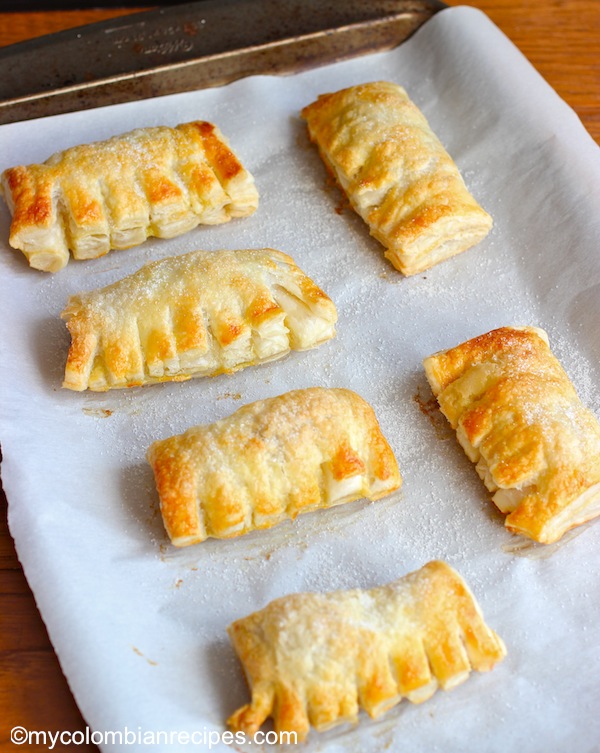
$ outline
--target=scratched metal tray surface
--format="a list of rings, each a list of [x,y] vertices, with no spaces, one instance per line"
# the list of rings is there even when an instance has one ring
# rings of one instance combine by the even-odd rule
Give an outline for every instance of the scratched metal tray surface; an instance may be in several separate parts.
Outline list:
[[[0,49],[0,124],[106,105],[222,85],[249,75],[289,73],[397,46],[445,5],[436,0],[270,0],[202,0],[196,2],[144,12],[57,33]]]

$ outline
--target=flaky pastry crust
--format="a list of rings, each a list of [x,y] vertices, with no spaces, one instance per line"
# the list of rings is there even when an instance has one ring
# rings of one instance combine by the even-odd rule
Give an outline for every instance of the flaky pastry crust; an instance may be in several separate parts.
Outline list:
[[[195,427],[182,434],[153,443],[146,454],[154,472],[165,527],[173,544],[183,546],[200,542],[209,537],[228,538],[269,527],[304,512],[337,505],[363,497],[376,500],[400,487],[401,478],[394,455],[381,431],[372,408],[357,394],[345,389],[328,389],[315,387],[293,391],[244,406],[228,417],[213,424]]]
[[[234,372],[242,368],[285,356],[291,349],[302,350],[314,347],[334,336],[337,313],[334,303],[286,254],[272,249],[217,251],[198,251],[154,262],[143,267],[135,273],[107,287],[71,297],[63,314],[72,338],[65,370],[64,387],[79,391],[87,389],[97,391]]]
[[[360,707],[375,719],[405,697],[414,703],[425,701],[440,687],[450,689],[467,679],[471,670],[488,671],[506,655],[504,643],[485,623],[478,605],[464,581],[451,567],[441,561],[432,561],[417,571],[387,585],[369,590],[293,594],[273,601],[263,609],[233,623],[228,629],[232,644],[243,666],[252,694],[251,703],[237,710],[227,722],[234,730],[253,735],[268,716],[273,715],[276,732],[295,732],[300,740],[305,738],[311,725],[320,731],[341,723],[356,721]]]
[[[457,167],[429,126],[423,115],[400,86],[387,82],[373,82],[322,95],[302,111],[311,140],[315,142],[326,165],[335,177],[355,210],[369,226],[371,234],[386,247],[385,255],[395,267],[406,275],[414,275],[480,242],[492,228],[492,219],[478,204],[468,191]]]
[[[2,175],[0,187],[13,215],[9,240],[11,246],[23,252],[33,268],[56,273],[69,262],[69,249],[76,259],[96,258],[114,249],[124,249],[140,244],[150,236],[169,238],[185,233],[200,224],[217,224],[252,214],[258,206],[258,195],[252,176],[242,165],[218,127],[205,121],[196,121],[171,128],[166,126],[143,128],[100,142],[72,147],[49,158],[45,163],[9,168]]]
[[[442,411],[456,431],[459,442],[472,461],[499,509],[506,514],[505,524],[509,530],[546,544],[556,541],[568,530],[600,514],[600,425],[594,414],[583,406],[569,378],[551,351],[545,331],[532,327],[503,327],[431,356],[424,361],[426,375]]]

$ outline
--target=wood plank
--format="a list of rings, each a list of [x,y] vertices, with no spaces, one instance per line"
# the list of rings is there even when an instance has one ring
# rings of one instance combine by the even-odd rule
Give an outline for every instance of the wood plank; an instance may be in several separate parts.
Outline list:
[[[148,10],[149,6],[139,8],[101,9],[27,12],[8,12],[0,14],[0,47],[48,34],[111,18]]]
[[[600,144],[600,57],[598,53],[598,42],[600,30],[600,3],[595,0],[532,0],[526,3],[516,0],[444,0],[450,5],[469,5],[484,10],[491,19],[514,43],[555,90],[576,112],[593,138]]]
[[[13,727],[20,725],[31,731],[35,730],[52,732],[85,730],[86,725],[73,699],[54,652],[49,649],[36,651],[4,651],[0,653],[0,708],[2,712],[2,723],[0,727],[0,753],[12,753],[19,748],[10,742],[10,732]],[[100,753],[96,745],[54,746],[56,751],[76,750],[82,753]],[[23,745],[22,750],[33,751],[48,751],[48,745]]]

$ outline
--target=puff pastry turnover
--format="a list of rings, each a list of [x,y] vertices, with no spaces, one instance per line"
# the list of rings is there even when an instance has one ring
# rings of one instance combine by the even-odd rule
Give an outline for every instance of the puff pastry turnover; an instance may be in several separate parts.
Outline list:
[[[33,268],[55,273],[68,263],[70,249],[75,259],[89,259],[104,255],[111,249],[125,249],[141,243],[151,236],[170,238],[186,232],[200,224],[216,224],[252,214],[258,206],[258,195],[252,176],[242,165],[219,129],[211,123],[199,121],[176,126],[143,128],[100,142],[72,147],[49,158],[45,163],[11,168],[2,173],[1,188],[13,215],[9,241],[11,246],[22,251]]]
[[[372,408],[358,395],[346,389],[309,388],[290,392],[244,406],[228,417],[213,424],[191,428],[183,434],[153,443],[147,454],[155,475],[165,527],[173,544],[183,546],[200,542],[209,537],[224,538],[235,537],[256,529],[268,528],[300,513],[341,504],[363,497],[375,500],[399,488],[401,479],[395,458],[380,429]]]
[[[492,219],[478,204],[468,191],[457,167],[429,126],[423,115],[400,86],[387,82],[373,82],[322,95],[302,111],[311,140],[315,142],[326,165],[335,177],[355,210],[369,226],[371,234],[386,247],[385,255],[395,267],[406,275],[413,275],[471,247],[483,239],[492,227]]]
[[[269,715],[273,716],[276,731],[295,731],[301,741],[313,725],[319,731],[341,723],[356,722],[360,706],[372,717],[378,717],[405,697],[416,704],[425,701],[440,687],[450,689],[464,681],[472,670],[489,671],[506,653],[503,642],[485,623],[479,607],[466,584],[451,567],[441,561],[434,561],[392,583],[375,589],[289,595],[271,602],[267,607],[233,623],[228,630],[234,648],[243,665],[252,695],[252,702],[236,711],[227,722],[232,728],[252,735]]]
[[[442,411],[456,431],[458,440],[480,475],[498,508],[507,515],[505,523],[509,530],[545,544],[559,540],[566,531],[600,514],[600,425],[594,414],[583,406],[570,380],[551,351],[545,331],[532,327],[504,327],[472,339],[452,349],[435,354],[424,360],[426,375]]]
[[[248,366],[282,357],[291,349],[302,350],[314,347],[334,336],[337,313],[333,302],[296,265],[291,257],[272,249],[215,252],[199,251],[164,259],[145,266],[132,275],[104,288],[71,297],[62,316],[67,322],[72,341],[65,370],[64,387],[80,391],[88,388],[97,391],[232,372]]]

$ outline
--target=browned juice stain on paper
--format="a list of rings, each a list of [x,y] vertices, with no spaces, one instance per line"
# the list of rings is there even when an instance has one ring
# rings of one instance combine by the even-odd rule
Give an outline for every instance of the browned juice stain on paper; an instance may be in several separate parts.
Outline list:
[[[147,663],[153,666],[157,666],[158,662],[148,659],[137,647],[133,646],[132,647],[132,651],[133,649],[134,653],[147,661]]]
[[[93,417],[101,418],[105,418],[111,416],[114,412],[112,410],[104,408],[82,408],[82,412],[86,415]]]
[[[263,558],[267,561],[269,561],[273,555],[273,552],[265,552],[267,553],[257,555],[255,556],[245,556],[244,559],[246,561],[253,561],[258,558],[262,557]]]
[[[449,425],[439,408],[436,398],[432,396],[429,400],[424,400],[419,391],[412,397],[419,409],[430,421],[434,429],[438,439],[445,440],[449,438]]]
[[[335,210],[338,215],[342,215],[344,212],[350,208],[350,203],[345,194],[342,194],[340,200],[336,206],[335,205]]]
[[[326,194],[336,196],[338,199],[337,203],[334,207],[335,212],[339,215],[343,215],[346,210],[351,209],[351,206],[348,198],[345,192],[341,188],[331,171],[328,168],[328,171],[324,181],[323,189]]]

